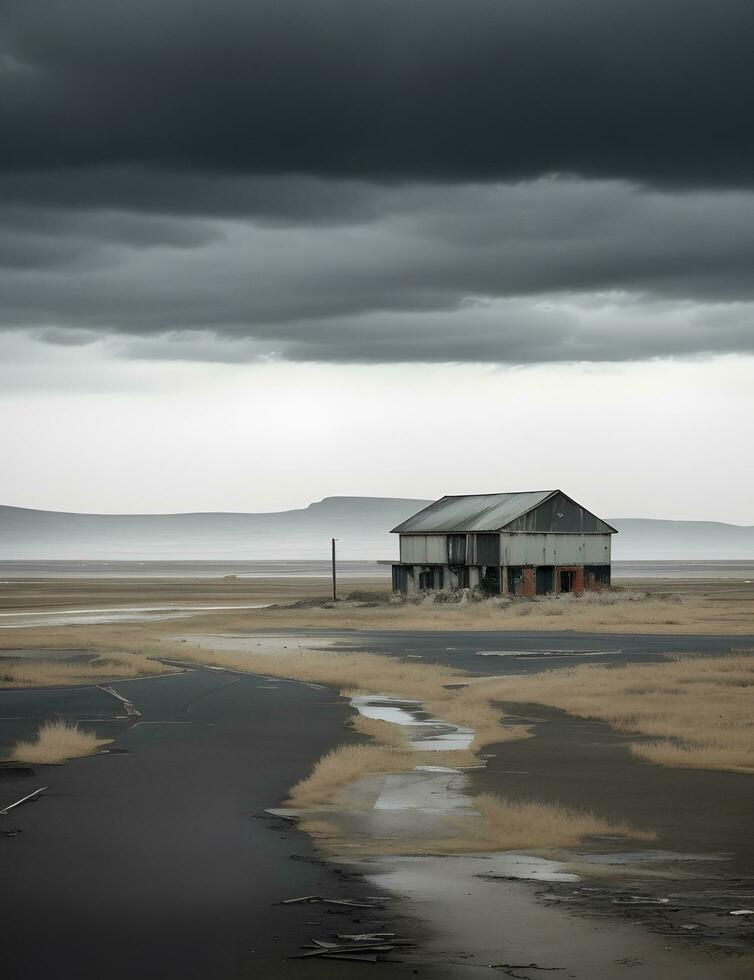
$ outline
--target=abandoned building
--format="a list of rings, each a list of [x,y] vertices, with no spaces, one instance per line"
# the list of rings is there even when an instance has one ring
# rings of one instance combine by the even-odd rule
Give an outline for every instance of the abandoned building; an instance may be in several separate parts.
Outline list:
[[[400,561],[392,565],[393,590],[406,594],[429,590],[456,590],[478,587],[488,594],[507,594],[525,597],[604,588],[611,584],[611,535],[618,531],[559,490],[444,496],[393,529],[400,541]]]

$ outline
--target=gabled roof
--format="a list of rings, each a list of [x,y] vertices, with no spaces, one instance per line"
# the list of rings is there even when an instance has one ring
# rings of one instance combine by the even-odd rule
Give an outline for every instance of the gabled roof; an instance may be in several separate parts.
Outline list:
[[[564,498],[600,525],[602,533],[610,533],[616,530],[578,505],[559,490],[545,490],[489,494],[446,496],[433,503],[394,528],[391,533],[417,534],[483,532],[495,532],[500,531],[537,508],[549,499],[559,495],[558,501],[553,501],[553,505],[559,503]],[[533,527],[526,529],[537,530]]]

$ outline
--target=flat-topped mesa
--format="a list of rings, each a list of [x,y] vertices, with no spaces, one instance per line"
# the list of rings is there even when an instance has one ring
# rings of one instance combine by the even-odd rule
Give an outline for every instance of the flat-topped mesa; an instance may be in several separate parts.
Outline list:
[[[457,591],[466,588],[479,588],[488,595],[507,594],[524,597],[606,588],[611,581],[611,536],[618,531],[559,490],[546,490],[442,497],[392,529],[400,541],[400,561],[392,565],[393,589],[407,595],[429,590]]]

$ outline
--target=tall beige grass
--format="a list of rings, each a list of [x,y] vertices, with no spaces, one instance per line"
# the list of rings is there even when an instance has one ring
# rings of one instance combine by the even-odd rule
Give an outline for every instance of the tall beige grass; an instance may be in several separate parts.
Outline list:
[[[12,760],[26,763],[47,764],[61,763],[69,759],[95,754],[102,746],[111,743],[111,739],[99,739],[95,734],[82,730],[78,724],[59,719],[42,723],[34,740],[18,742],[11,756]]]
[[[655,832],[637,830],[623,823],[614,823],[603,819],[592,813],[557,804],[548,804],[535,801],[511,801],[489,793],[475,797],[473,802],[485,820],[480,832],[486,839],[486,846],[507,849],[556,846],[567,846],[579,843],[587,838],[602,835],[616,835],[645,840],[655,840]]]
[[[253,654],[191,649],[190,643],[181,647],[182,655],[195,661],[288,678],[327,684],[348,695],[384,693],[423,701],[437,717],[476,729],[473,749],[528,735],[526,727],[507,723],[500,702],[545,704],[578,716],[603,720],[622,733],[651,737],[652,743],[633,742],[631,748],[637,757],[660,764],[754,772],[754,651],[714,657],[685,656],[669,662],[620,666],[587,665],[566,669],[554,669],[526,676],[480,678],[434,665],[404,663],[391,657],[363,653],[343,654],[302,650],[292,653]],[[463,678],[469,686],[455,690],[445,687]]]
[[[685,633],[750,633],[754,606],[754,594],[731,597],[727,595],[648,593],[617,590],[613,592],[583,594],[579,597],[560,596],[513,602],[498,600],[483,602],[436,604],[432,602],[399,606],[357,607],[344,603],[328,608],[291,608],[259,609],[243,615],[208,614],[193,620],[194,624],[205,623],[204,633],[220,630],[276,628],[280,629],[323,628],[422,630],[516,630],[521,628],[521,617],[526,617],[526,629],[550,631],[555,628],[597,632],[627,632],[672,634]]]
[[[28,661],[0,667],[0,688],[9,688],[47,686],[70,686],[79,684],[98,683],[107,680],[151,676],[172,672],[173,669],[137,653],[113,653],[88,661]]]
[[[370,743],[338,746],[319,760],[311,774],[291,789],[289,803],[294,806],[328,805],[336,802],[340,791],[355,781],[367,775],[379,773],[389,774],[408,771],[419,765],[427,764],[456,767],[473,766],[479,761],[471,751],[426,752],[414,750],[400,727],[388,722],[366,718],[359,715],[350,724],[354,730],[369,737]]]
[[[435,716],[451,723],[473,727],[477,734],[473,747],[527,736],[526,731],[519,726],[506,726],[500,710],[490,699],[472,694],[472,705],[467,706],[462,696],[463,690],[449,690],[445,685],[469,680],[469,676],[462,671],[431,665],[406,663],[391,657],[367,653],[335,653],[319,650],[302,649],[284,652],[252,653],[192,648],[189,642],[180,646],[180,659],[191,662],[327,685],[337,690],[345,697],[380,694],[422,701]],[[357,722],[363,731],[366,720]]]
[[[469,710],[474,702],[487,706],[490,700],[547,704],[581,717],[604,720],[617,730],[629,734],[653,737],[653,741],[632,743],[631,750],[637,757],[663,765],[717,769],[754,773],[754,653],[741,651],[734,655],[711,657],[686,657],[658,664],[633,664],[615,668],[591,665],[521,677],[484,680],[474,683],[462,699]]]
[[[316,764],[311,774],[291,789],[289,804],[300,807],[334,804],[341,789],[361,778],[374,773],[395,773],[410,768],[406,754],[401,750],[378,745],[343,745],[324,755]]]
[[[435,666],[407,664],[388,657],[371,654],[341,654],[310,650],[254,654],[192,649],[190,644],[183,644],[182,655],[198,662],[335,686],[345,696],[379,693],[421,700],[439,718],[476,728],[476,747],[526,735],[526,728],[500,725],[501,709],[494,703],[498,695],[494,682],[475,683],[466,688],[447,688],[465,674]],[[604,820],[596,815],[555,804],[507,801],[486,793],[473,801],[484,818],[472,826],[466,821],[445,839],[420,842],[413,841],[413,846],[447,853],[483,849],[508,849],[527,846],[566,846],[593,835],[609,833],[650,840],[654,834]],[[341,746],[321,758],[310,775],[291,790],[289,804],[303,809],[338,806],[344,788],[370,774],[407,772],[420,763],[461,768],[478,764],[478,758],[472,751],[424,752],[414,750],[399,726],[357,715],[351,726],[371,739],[370,744]],[[321,819],[316,816],[305,819],[304,827],[310,830],[309,821]],[[320,829],[318,837],[328,836]]]

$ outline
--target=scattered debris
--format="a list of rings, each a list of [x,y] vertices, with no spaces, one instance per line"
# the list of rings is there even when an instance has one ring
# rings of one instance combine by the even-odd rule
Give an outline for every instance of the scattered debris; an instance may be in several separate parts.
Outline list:
[[[566,967],[541,967],[534,963],[528,964],[508,964],[503,963],[499,964],[489,964],[490,968],[501,970],[508,976],[517,980],[531,980],[528,976],[515,972],[516,970],[537,971],[555,971],[564,970]]]
[[[360,902],[349,899],[341,899],[327,898],[317,895],[310,895],[281,900],[278,904],[285,905],[308,903],[317,903],[351,908],[378,909],[382,908],[382,906],[371,903]]]
[[[121,695],[112,687],[108,685],[96,685],[99,689],[120,701],[128,717],[141,717],[141,713],[130,700]]]
[[[501,963],[499,964],[491,964],[491,967],[497,969],[519,969],[543,971],[560,971],[565,969],[565,967],[546,967],[540,966],[535,963],[523,964]]]
[[[670,903],[670,899],[666,897],[655,897],[630,895],[628,896],[621,896],[612,899],[612,904],[627,905],[664,905]]]
[[[11,810],[37,797],[49,787],[44,786],[40,788],[0,810],[0,816],[4,816]]]
[[[337,942],[323,940],[312,938],[310,944],[302,947],[306,952],[295,955],[292,959],[314,958],[332,960],[344,960],[358,962],[385,962],[394,963],[402,961],[387,958],[385,954],[401,949],[416,947],[416,943],[412,940],[396,938],[393,933],[366,933],[352,936],[336,936]]]

